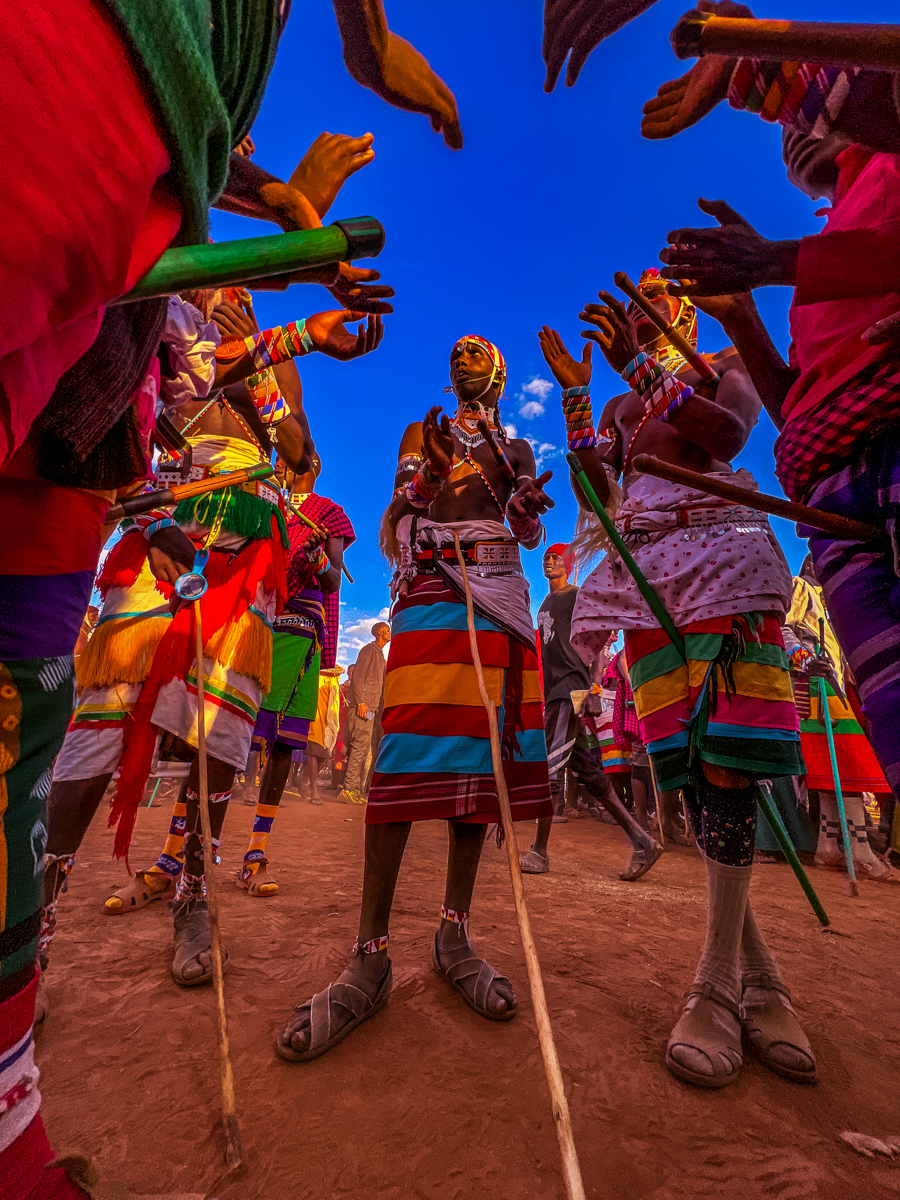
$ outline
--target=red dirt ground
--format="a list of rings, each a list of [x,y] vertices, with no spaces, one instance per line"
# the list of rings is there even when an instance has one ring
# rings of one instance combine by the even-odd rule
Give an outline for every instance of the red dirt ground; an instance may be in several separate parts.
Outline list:
[[[38,1047],[46,1123],[55,1146],[92,1153],[106,1177],[125,1180],[137,1191],[204,1190],[222,1200],[352,1197],[356,1200],[562,1200],[564,1190],[503,851],[487,847],[476,892],[473,931],[477,947],[513,980],[520,997],[518,1017],[507,1024],[488,1023],[472,1012],[429,968],[429,945],[442,897],[446,834],[441,823],[414,828],[399,884],[392,926],[395,987],[388,1008],[326,1056],[309,1064],[287,1064],[273,1054],[273,1035],[293,1007],[337,976],[353,943],[361,881],[363,811],[331,803],[317,809],[288,794],[268,847],[281,892],[271,900],[251,899],[229,881],[249,836],[253,809],[236,804],[226,824],[221,885],[223,930],[231,960],[225,987],[245,1165],[224,1179],[212,989],[179,990],[168,976],[172,924],[164,903],[118,919],[101,915],[102,900],[122,878],[102,812],[88,835],[63,902],[47,982],[52,1009]],[[884,1198],[900,1196],[900,1161],[864,1159],[837,1139],[846,1128],[877,1136],[900,1134],[896,1102],[900,1046],[897,941],[900,889],[865,882],[856,901],[843,894],[839,877],[816,870],[812,878],[841,936],[822,933],[787,866],[759,866],[753,884],[754,902],[819,1058],[821,1082],[813,1089],[792,1085],[748,1058],[738,1083],[718,1093],[674,1081],[662,1065],[665,1043],[700,950],[706,915],[702,868],[695,852],[674,847],[642,882],[626,885],[615,877],[628,855],[622,833],[587,818],[553,828],[550,874],[525,882],[588,1197],[606,1200]],[[162,845],[168,811],[141,812],[131,860],[151,862]],[[527,848],[534,826],[522,826],[518,841]]]

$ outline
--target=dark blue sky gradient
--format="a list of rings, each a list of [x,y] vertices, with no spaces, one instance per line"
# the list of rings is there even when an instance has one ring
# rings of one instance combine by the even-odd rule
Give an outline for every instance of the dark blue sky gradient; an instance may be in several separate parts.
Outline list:
[[[667,37],[686,0],[663,0],[593,52],[575,88],[543,94],[540,0],[510,0],[442,5],[413,0],[386,0],[390,27],[417,46],[456,94],[466,142],[462,152],[448,151],[424,117],[396,110],[352,80],[343,65],[336,24],[329,0],[296,0],[254,134],[257,163],[286,179],[318,132],[375,133],[376,159],[346,184],[329,217],[374,214],[387,228],[387,246],[375,264],[398,293],[381,348],[373,355],[345,365],[315,355],[300,362],[305,401],[324,466],[319,490],[345,505],[360,538],[347,560],[357,583],[344,587],[345,624],[377,614],[387,603],[388,572],[375,538],[380,515],[390,498],[399,437],[406,425],[444,398],[449,350],[460,335],[476,332],[494,341],[507,357],[509,376],[504,416],[523,435],[555,448],[544,453],[556,506],[546,520],[549,541],[569,540],[576,511],[559,455],[565,439],[557,388],[550,393],[544,415],[528,421],[518,415],[522,385],[535,377],[550,378],[535,335],[543,322],[559,329],[571,350],[580,352],[578,311],[623,268],[633,277],[657,262],[668,229],[688,223],[710,224],[695,207],[696,197],[725,198],[769,237],[797,237],[822,228],[814,205],[785,181],[778,128],[722,105],[702,123],[669,142],[647,142],[640,137],[640,108],[662,81],[677,77],[688,65],[676,61]],[[870,21],[896,20],[896,7],[883,0],[861,0],[851,7],[833,0],[793,0],[755,12],[758,17]],[[322,288],[296,286],[283,293],[256,293],[257,315],[264,328],[334,306]],[[753,471],[764,490],[778,490],[771,470],[774,429],[764,414],[739,462]],[[786,351],[788,289],[769,289],[756,296],[778,346]],[[620,384],[597,353],[592,391],[595,417]],[[217,212],[212,223],[216,240],[274,230]],[[775,521],[789,561],[796,567],[805,553],[790,524]],[[715,350],[726,341],[719,325],[700,315],[700,349]],[[536,607],[544,593],[539,552],[525,556]]]

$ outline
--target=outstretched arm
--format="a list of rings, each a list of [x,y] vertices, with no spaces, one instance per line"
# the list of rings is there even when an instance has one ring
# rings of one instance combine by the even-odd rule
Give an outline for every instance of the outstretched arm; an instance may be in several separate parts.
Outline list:
[[[332,0],[343,44],[345,65],[355,80],[374,91],[389,103],[399,108],[429,115],[433,131],[442,133],[446,144],[453,149],[462,148],[462,136],[455,99],[451,91],[433,71],[425,58],[409,43],[392,32],[388,27],[382,0]]]

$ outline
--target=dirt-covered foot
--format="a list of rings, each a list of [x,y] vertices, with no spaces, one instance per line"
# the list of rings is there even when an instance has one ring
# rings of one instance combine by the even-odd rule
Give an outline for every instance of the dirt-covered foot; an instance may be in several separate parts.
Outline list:
[[[276,1052],[287,1061],[306,1061],[324,1054],[360,1024],[385,1007],[392,988],[391,963],[385,952],[369,955],[362,955],[343,971],[334,983],[298,1007],[276,1038]]]
[[[474,1011],[491,1020],[507,1020],[514,1016],[517,1008],[517,997],[508,978],[501,975],[475,953],[466,934],[460,932],[461,927],[447,921],[435,936],[432,955],[432,964],[436,972],[444,977]]]
[[[651,837],[645,845],[637,847],[634,851],[628,867],[619,876],[620,880],[627,881],[636,881],[648,872],[664,852],[664,847]]]
[[[181,986],[200,986],[212,981],[213,975],[211,933],[206,901],[189,896],[173,902],[174,934],[175,950],[171,970],[174,981]],[[227,956],[223,949],[223,970],[227,964]]]

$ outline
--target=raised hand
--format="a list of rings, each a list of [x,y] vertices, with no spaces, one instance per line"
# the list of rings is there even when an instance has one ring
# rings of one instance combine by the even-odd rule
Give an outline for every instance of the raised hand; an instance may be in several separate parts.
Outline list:
[[[290,178],[289,184],[301,192],[310,203],[323,220],[344,183],[349,177],[372,161],[375,155],[372,146],[374,135],[368,132],[360,137],[322,132],[308,150]]]
[[[341,361],[352,360],[376,349],[383,337],[383,323],[380,315],[344,309],[316,314],[306,319],[306,331],[312,339],[316,349],[331,358]],[[365,324],[360,324],[355,336],[344,328],[345,323],[356,321],[367,317]]]
[[[544,492],[543,488],[553,476],[553,471],[546,471],[535,479],[528,476],[521,477],[507,507],[507,516],[510,521],[520,521],[524,519],[533,519],[544,514],[550,508],[555,507],[554,501]]]
[[[445,144],[452,149],[462,149],[463,140],[455,96],[432,69],[427,61],[408,41],[389,31],[386,53],[381,64],[382,86],[373,88],[393,105],[411,111],[424,113],[430,117],[432,130],[443,134]]]
[[[439,416],[442,412],[442,406],[433,406],[426,414],[422,422],[423,452],[429,469],[437,476],[446,476],[452,468],[454,453],[454,445],[448,415]]]
[[[596,342],[600,347],[608,363],[617,373],[621,373],[629,362],[636,356],[640,348],[631,319],[622,303],[605,290],[597,293],[603,304],[588,304],[579,315],[579,319],[595,327],[596,332],[582,330],[581,337]]]
[[[595,0],[545,0],[544,17],[543,56],[547,71],[544,87],[545,92],[552,92],[567,57],[570,53],[565,82],[567,87],[573,86],[591,52],[603,40],[650,7],[655,0],[604,0],[603,4]]]
[[[727,97],[728,86],[737,60],[717,55],[704,55],[681,77],[661,85],[656,96],[644,105],[641,132],[646,139],[661,139],[671,137],[698,122]],[[727,0],[700,0],[696,7],[698,11],[728,18],[752,18],[752,12],[744,5]]]
[[[775,242],[765,239],[742,217],[724,201],[701,201],[697,201],[699,209],[719,221],[719,228],[684,228],[671,231],[666,237],[670,245],[660,253],[660,261],[666,265],[659,275],[670,281],[669,292],[674,295],[715,296],[748,291],[761,286],[793,283],[796,272],[798,243],[793,241]]]
[[[589,340],[584,347],[581,363],[577,362],[568,351],[558,332],[544,325],[538,334],[541,351],[553,375],[562,388],[567,388],[586,385],[590,383],[592,371],[592,344]]]
[[[393,312],[393,306],[387,301],[396,294],[391,286],[377,284],[381,277],[377,270],[357,267],[349,263],[339,263],[337,278],[327,285],[330,293],[341,304],[356,311],[368,313],[389,314]]]

